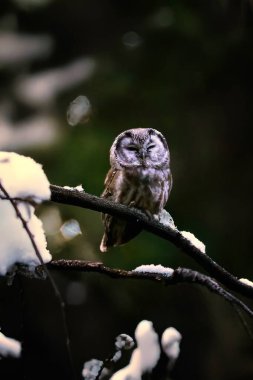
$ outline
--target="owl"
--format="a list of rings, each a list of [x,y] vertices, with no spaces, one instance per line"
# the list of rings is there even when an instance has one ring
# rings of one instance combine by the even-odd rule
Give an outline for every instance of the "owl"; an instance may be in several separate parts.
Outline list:
[[[164,137],[159,131],[149,128],[138,128],[125,131],[115,138],[110,150],[110,162],[111,168],[107,174],[105,181],[105,189],[101,196],[115,202],[139,209],[150,216],[159,214],[164,207],[168,199],[172,186],[172,177],[170,169],[170,156],[168,146]],[[127,221],[107,214],[103,214],[102,218],[104,226],[104,233],[100,247],[101,252],[106,252],[110,247],[122,245],[132,239],[141,231],[141,227],[136,223]]]

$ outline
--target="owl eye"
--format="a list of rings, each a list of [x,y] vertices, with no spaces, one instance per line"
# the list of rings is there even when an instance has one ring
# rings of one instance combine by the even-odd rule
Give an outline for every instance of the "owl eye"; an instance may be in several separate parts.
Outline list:
[[[130,151],[137,151],[137,147],[134,145],[130,145],[126,148]]]
[[[147,148],[148,151],[152,150],[155,146],[155,144],[150,144]]]

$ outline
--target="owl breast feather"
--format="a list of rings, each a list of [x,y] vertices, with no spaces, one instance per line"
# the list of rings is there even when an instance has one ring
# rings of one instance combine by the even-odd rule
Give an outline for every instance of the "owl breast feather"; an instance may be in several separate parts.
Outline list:
[[[152,214],[158,214],[162,209],[167,201],[170,184],[169,181],[169,169],[164,170],[152,168],[124,168],[121,172],[118,177],[119,182],[117,187],[118,189],[115,201],[127,205],[138,208]]]

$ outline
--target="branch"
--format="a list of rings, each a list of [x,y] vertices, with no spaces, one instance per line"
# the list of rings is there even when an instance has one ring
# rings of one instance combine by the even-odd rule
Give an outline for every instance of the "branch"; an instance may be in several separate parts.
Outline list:
[[[38,247],[35,241],[34,235],[32,233],[29,227],[27,221],[23,217],[19,209],[17,204],[17,200],[13,200],[5,188],[0,181],[0,189],[5,196],[0,198],[3,199],[8,200],[11,204],[16,213],[17,218],[21,221],[22,225],[25,230],[32,245],[35,253],[40,262],[42,267],[45,271],[49,279],[56,296],[59,302],[62,317],[63,327],[65,333],[66,341],[66,348],[70,366],[71,373],[74,375],[74,369],[72,356],[70,348],[70,342],[68,329],[65,312],[65,304],[58,289],[56,284],[44,262]]]
[[[192,258],[213,277],[231,290],[236,291],[243,295],[253,299],[253,287],[252,287],[241,282],[229,272],[214,261],[207,255],[203,253],[196,247],[191,244],[179,231],[168,226],[165,226],[154,219],[149,218],[139,210],[92,195],[76,190],[70,190],[59,186],[51,185],[51,200],[58,203],[67,204],[89,209],[100,212],[106,213],[126,219],[139,224],[143,229],[171,242],[185,253]]]
[[[204,286],[210,291],[222,297],[227,301],[234,305],[239,307],[243,310],[250,316],[253,318],[253,311],[244,303],[236,297],[224,289],[213,279],[196,271],[185,268],[178,268],[169,276],[165,274],[159,273],[147,272],[129,271],[121,269],[117,269],[104,266],[101,262],[94,262],[78,260],[68,260],[62,259],[60,260],[54,260],[46,265],[50,269],[68,271],[72,270],[82,272],[95,272],[104,274],[112,278],[119,279],[130,279],[147,280],[161,283],[165,285],[172,285],[182,283],[192,283]]]

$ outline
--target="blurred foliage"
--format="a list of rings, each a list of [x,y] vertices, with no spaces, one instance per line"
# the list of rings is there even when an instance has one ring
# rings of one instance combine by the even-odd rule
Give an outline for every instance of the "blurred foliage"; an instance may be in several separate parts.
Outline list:
[[[85,191],[98,195],[102,192],[104,178],[109,167],[109,149],[115,137],[123,130],[138,127],[154,127],[166,136],[170,148],[174,185],[167,207],[179,228],[192,232],[206,244],[208,254],[234,274],[253,279],[252,236],[252,109],[253,25],[251,1],[211,0],[172,1],[61,0],[41,1],[1,0],[0,29],[20,34],[49,35],[55,44],[52,54],[44,58],[21,64],[11,65],[0,64],[0,103],[11,102],[13,109],[11,121],[19,121],[38,113],[54,115],[58,121],[58,138],[46,146],[15,149],[21,153],[29,155],[42,163],[51,183],[72,186],[82,183]],[[159,333],[169,326],[175,326],[183,335],[181,355],[172,375],[173,379],[247,380],[253,377],[252,344],[238,321],[232,308],[204,290],[184,285],[165,288],[156,284],[113,280],[94,274],[54,274],[63,295],[67,294],[68,286],[74,281],[84,284],[87,298],[79,305],[68,305],[67,310],[74,360],[79,377],[83,362],[93,357],[104,359],[113,347],[114,337],[120,333],[133,334],[134,328],[141,319],[150,319]],[[24,361],[0,361],[0,370],[11,378],[21,372],[29,379],[68,378],[59,309],[51,288],[44,282],[21,279],[11,289],[6,287],[4,281],[0,281],[0,326],[6,335],[18,337],[24,341]],[[84,234],[68,242],[63,242],[58,233],[47,237],[53,258],[69,257],[103,261],[107,265],[130,269],[138,265],[150,263],[198,268],[196,264],[168,243],[145,232],[124,247],[116,248],[104,255],[99,253],[99,245],[103,230],[100,217],[97,213],[68,206],[59,206],[62,220],[77,219]],[[91,57],[95,62],[95,71],[86,81],[59,93],[46,108],[26,104],[16,97],[15,86],[18,79],[65,65],[81,57]],[[81,94],[87,96],[92,104],[93,114],[89,123],[73,128],[67,125],[66,112],[71,101]],[[49,204],[41,208],[42,213],[56,206]],[[20,296],[20,282],[24,293]],[[163,379],[159,372],[156,379]]]

